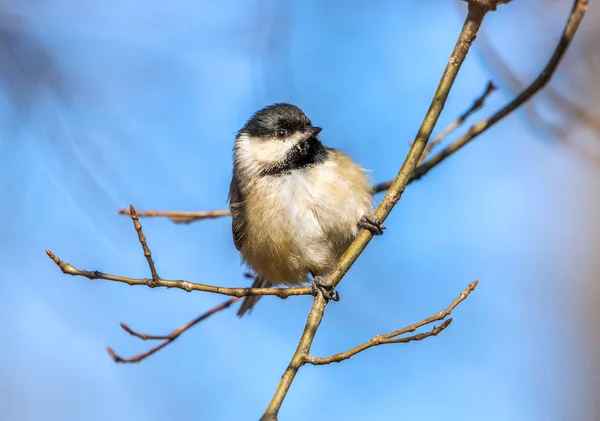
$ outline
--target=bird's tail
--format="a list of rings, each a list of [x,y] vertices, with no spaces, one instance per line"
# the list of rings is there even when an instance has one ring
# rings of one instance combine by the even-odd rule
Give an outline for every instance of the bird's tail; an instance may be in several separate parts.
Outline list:
[[[255,304],[259,301],[261,297],[259,294],[255,296],[249,296],[245,297],[237,313],[238,316],[241,317],[247,312],[251,311]],[[253,278],[255,279],[252,285],[252,288],[264,288],[272,286],[271,282],[267,279],[258,275]]]

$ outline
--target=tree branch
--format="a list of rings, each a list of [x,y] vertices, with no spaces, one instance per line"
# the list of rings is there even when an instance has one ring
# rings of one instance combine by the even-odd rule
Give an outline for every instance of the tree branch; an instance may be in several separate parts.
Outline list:
[[[124,323],[120,323],[121,327],[130,334],[143,340],[162,340],[163,342],[147,351],[128,358],[123,358],[116,354],[110,346],[106,349],[116,363],[137,363],[157,352],[168,345],[176,339],[183,333],[202,321],[216,313],[222,311],[241,299],[238,297],[234,297],[211,309],[191,321],[176,329],[167,335],[152,335],[136,332]]]
[[[140,211],[136,213],[140,217],[166,217],[175,223],[187,224],[193,222],[204,219],[215,219],[230,215],[230,210],[191,211],[189,212],[175,211],[161,211],[149,210],[147,211]],[[126,209],[120,208],[117,213],[124,215],[130,215],[130,211]]]
[[[588,0],[575,0],[568,20],[557,46],[547,64],[537,78],[525,89],[511,101],[498,111],[491,116],[473,125],[464,136],[461,137],[431,158],[417,169],[413,178],[417,180],[427,173],[430,169],[437,165],[471,141],[471,140],[480,135],[528,101],[538,92],[547,85],[562,59],[567,49],[570,45],[588,7]]]
[[[485,15],[490,9],[469,2],[467,17],[427,113],[404,162],[397,176],[372,216],[383,223],[393,208],[400,199],[403,192],[411,179],[444,106],[457,74],[467,54]],[[321,322],[327,302],[322,293],[318,292],[315,296],[302,337],[290,363],[284,373],[272,399],[261,419],[263,421],[272,421],[277,420],[277,415],[282,403],[299,368],[305,363],[317,330]],[[363,229],[338,262],[336,266],[326,278],[323,283],[333,289],[341,282],[343,277],[365,248],[374,235],[368,230]]]
[[[486,35],[484,30],[479,35],[478,51],[483,52],[484,59],[501,77],[509,85],[511,92],[516,94],[527,86],[520,81],[508,66],[504,62],[496,52]],[[558,138],[563,138],[566,134],[563,128],[543,118],[537,111],[534,103],[527,103],[522,108],[531,124],[541,128]],[[548,93],[549,86],[544,93]]]
[[[420,163],[430,154],[432,150],[450,134],[459,127],[474,113],[483,107],[488,96],[498,88],[490,81],[489,81],[484,91],[473,103],[467,110],[451,123],[428,144],[420,160]]]
[[[404,343],[415,341],[422,340],[431,336],[436,336],[451,324],[452,319],[447,320],[439,326],[435,326],[431,331],[417,334],[412,336],[397,338],[399,336],[416,331],[419,328],[437,321],[442,320],[449,316],[454,309],[463,301],[467,298],[472,291],[476,288],[478,281],[474,281],[451,303],[449,307],[426,319],[396,331],[381,335],[377,335],[368,341],[350,350],[327,357],[323,357],[307,356],[303,362],[314,365],[323,365],[342,361],[348,359],[357,354],[373,347],[385,344]]]
[[[272,295],[284,299],[291,296],[304,295],[313,295],[314,293],[312,286],[292,288],[229,288],[189,282],[184,280],[169,280],[160,278],[157,273],[149,248],[136,212],[133,206],[130,206],[130,213],[132,220],[151,272],[153,278],[131,278],[108,274],[98,271],[79,270],[72,265],[61,260],[49,250],[45,250],[47,254],[64,273],[69,275],[86,277],[91,280],[106,280],[124,283],[135,286],[143,285],[152,288],[160,287],[181,289],[188,292],[195,291],[201,291],[237,297],[241,297],[259,295]]]
[[[147,244],[146,238],[143,232],[141,224],[133,206],[130,204],[130,215],[133,222],[134,228],[137,232],[139,241],[141,245],[151,273],[152,279],[149,284],[150,287],[154,287],[161,280],[157,273],[154,262],[152,258],[151,252]]]
[[[511,91],[518,92],[524,88],[524,84],[517,75],[506,63],[501,56],[488,39],[484,32],[480,34],[480,41],[478,48],[484,56],[484,60],[488,61],[490,65],[510,87]],[[551,86],[547,86],[544,91],[543,94],[550,102],[596,132],[596,134],[600,134],[600,119],[592,115],[583,107],[562,94]],[[561,128],[545,120],[540,116],[532,105],[529,115],[532,123],[551,128],[550,131],[556,132],[556,137],[563,138],[566,134]]]

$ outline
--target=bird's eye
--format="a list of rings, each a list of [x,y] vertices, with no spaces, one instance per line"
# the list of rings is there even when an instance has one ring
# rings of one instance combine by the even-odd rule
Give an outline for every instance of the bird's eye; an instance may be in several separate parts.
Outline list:
[[[276,137],[280,139],[281,139],[287,136],[287,130],[283,129],[278,129],[276,132]]]

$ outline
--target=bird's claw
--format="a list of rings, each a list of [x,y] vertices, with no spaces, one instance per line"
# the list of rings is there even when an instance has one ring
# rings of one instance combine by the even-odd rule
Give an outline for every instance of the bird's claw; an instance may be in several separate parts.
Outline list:
[[[320,276],[314,276],[312,283],[313,293],[316,294],[318,289],[322,293],[324,297],[327,301],[331,300],[332,301],[339,301],[339,295],[337,291],[334,291],[332,287],[323,283],[323,278]]]
[[[386,228],[380,220],[371,215],[363,215],[359,221],[358,226],[368,230],[374,235],[382,235]]]

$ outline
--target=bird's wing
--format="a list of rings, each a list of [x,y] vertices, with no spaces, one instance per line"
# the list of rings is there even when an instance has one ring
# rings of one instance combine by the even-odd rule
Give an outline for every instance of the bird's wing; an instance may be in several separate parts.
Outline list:
[[[246,231],[246,220],[244,200],[237,181],[234,178],[230,184],[229,197],[229,201],[232,220],[232,232],[235,246],[238,251],[242,249]]]

